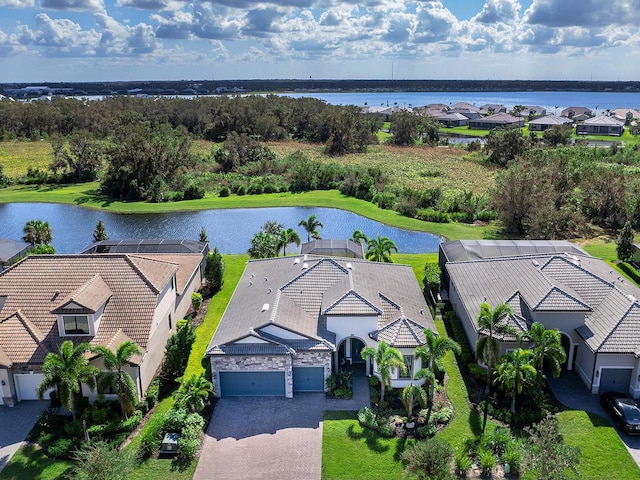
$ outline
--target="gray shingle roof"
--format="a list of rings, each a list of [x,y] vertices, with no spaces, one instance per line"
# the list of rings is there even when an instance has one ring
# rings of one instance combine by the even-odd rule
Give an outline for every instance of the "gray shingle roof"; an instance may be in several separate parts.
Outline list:
[[[371,333],[370,337],[377,341],[383,341],[390,346],[398,348],[403,347],[417,347],[424,344],[426,340],[424,333],[424,327],[420,324],[404,317],[400,317],[378,330]]]
[[[326,330],[326,318],[322,313],[329,315],[377,315],[380,329],[403,314],[421,324],[421,328],[429,328],[435,331],[435,327],[420,289],[410,266],[372,262],[366,260],[319,257],[302,255],[250,261],[245,270],[209,347],[209,353],[219,352],[221,346],[232,342],[246,334],[251,329],[259,330],[269,324],[278,325],[304,336],[316,342],[325,341],[335,345],[335,334]],[[294,342],[286,339],[278,339],[294,348]]]

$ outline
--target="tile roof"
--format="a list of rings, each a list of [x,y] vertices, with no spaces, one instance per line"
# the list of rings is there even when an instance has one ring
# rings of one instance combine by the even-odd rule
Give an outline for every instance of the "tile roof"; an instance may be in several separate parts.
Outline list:
[[[60,302],[58,307],[52,309],[52,313],[59,314],[67,312],[71,309],[66,308],[70,304],[74,304],[81,308],[73,308],[75,313],[96,313],[105,303],[111,297],[112,292],[102,279],[98,273],[87,282],[69,295]]]
[[[335,345],[335,333],[326,330],[326,315],[377,315],[379,328],[383,328],[403,314],[421,324],[421,328],[436,330],[422,293],[410,266],[380,263],[357,259],[319,257],[302,255],[250,261],[245,270],[209,347],[209,352],[219,352],[222,345],[233,342],[247,333],[251,328],[258,329],[270,323],[282,326],[316,341],[325,341]]]
[[[377,341],[383,341],[390,346],[398,348],[405,347],[410,347],[414,348],[424,344],[426,340],[424,333],[424,326],[418,323],[404,317],[400,317],[378,330],[370,333],[370,337]]]
[[[21,310],[12,313],[8,316],[0,320],[0,365],[6,367],[10,367],[14,364],[35,364],[42,363],[45,357],[49,351],[44,344],[45,336],[39,328],[35,325],[24,315]]]
[[[152,330],[159,292],[180,266],[172,262],[163,261],[160,255],[143,257],[123,254],[90,254],[86,255],[49,255],[29,256],[0,274],[0,296],[7,297],[0,311],[0,317],[5,318],[20,310],[22,316],[32,323],[43,336],[42,344],[51,351],[57,351],[58,347],[64,340],[71,339],[75,342],[90,341],[95,344],[103,344],[112,340],[119,330],[145,350]],[[95,337],[79,336],[59,336],[56,312],[62,300],[75,298],[81,304],[85,304],[93,308],[107,296],[110,291]],[[97,293],[88,292],[89,286],[96,287]]]

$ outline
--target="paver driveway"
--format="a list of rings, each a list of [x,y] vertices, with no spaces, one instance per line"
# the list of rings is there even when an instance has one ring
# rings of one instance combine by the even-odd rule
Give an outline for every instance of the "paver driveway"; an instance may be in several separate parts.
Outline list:
[[[213,413],[193,480],[220,479],[240,479],[317,480],[321,479],[322,425],[323,411],[328,410],[356,410],[369,403],[367,378],[354,376],[354,397],[350,400],[327,400],[323,394],[312,393],[298,394],[292,399],[276,397],[233,397],[220,399]]]
[[[4,406],[0,408],[0,471],[7,464],[11,457],[20,446],[22,442],[35,423],[41,411],[48,406],[48,402],[42,401],[24,401],[11,408]]]

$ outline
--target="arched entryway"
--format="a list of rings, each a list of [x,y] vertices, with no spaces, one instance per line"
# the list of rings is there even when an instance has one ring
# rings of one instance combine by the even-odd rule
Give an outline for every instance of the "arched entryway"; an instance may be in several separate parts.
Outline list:
[[[577,346],[572,341],[569,335],[561,331],[560,330],[561,338],[561,343],[566,355],[566,359],[560,368],[568,370],[573,370],[575,362],[575,347]]]
[[[349,337],[344,339],[339,343],[335,358],[336,364],[336,370],[342,368],[365,370],[366,366],[366,362],[361,355],[361,351],[366,345],[364,341],[356,337]]]

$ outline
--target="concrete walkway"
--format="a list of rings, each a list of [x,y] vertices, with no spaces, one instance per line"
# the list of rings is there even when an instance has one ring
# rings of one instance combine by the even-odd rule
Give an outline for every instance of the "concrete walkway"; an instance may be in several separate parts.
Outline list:
[[[0,406],[0,469],[1,471],[22,444],[26,436],[34,425],[41,411],[49,405],[49,402],[43,401],[25,401],[17,403],[15,407]]]
[[[354,376],[354,397],[348,400],[328,399],[321,393],[301,393],[290,399],[279,397],[232,397],[220,399],[216,406],[205,439],[202,451],[193,480],[218,479],[236,479],[321,480],[321,470],[323,414],[324,410],[357,410],[366,405],[370,405],[368,379],[362,374]]]
[[[561,375],[556,379],[552,378],[548,375],[548,383],[552,391],[556,397],[562,404],[571,409],[580,410],[599,415],[607,420],[613,425],[610,415],[606,411],[599,403],[599,396],[596,394],[591,394],[586,386],[574,372],[570,371],[563,371]],[[616,429],[621,439],[639,468],[640,466],[640,436],[631,436]]]

